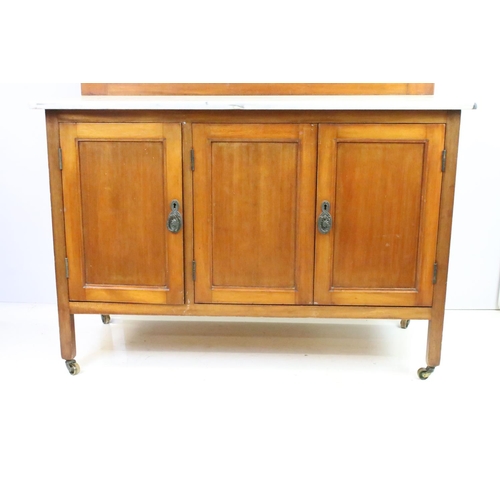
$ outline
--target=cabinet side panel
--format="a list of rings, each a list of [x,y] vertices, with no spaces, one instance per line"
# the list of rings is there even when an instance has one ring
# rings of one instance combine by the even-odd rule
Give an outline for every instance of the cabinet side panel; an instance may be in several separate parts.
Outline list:
[[[46,111],[46,118],[48,155],[51,201],[55,267],[56,279],[58,312],[61,354],[63,359],[73,359],[76,355],[76,347],[74,317],[69,308],[69,298],[68,281],[66,277],[65,259],[67,255],[65,236],[63,189],[61,171],[59,167],[59,149],[60,145],[59,124],[55,112]]]
[[[447,153],[446,158],[446,165],[440,196],[440,208],[436,258],[438,265],[437,278],[433,296],[431,320],[429,324],[427,347],[427,365],[432,366],[440,365],[442,339],[444,320],[447,280],[448,276],[449,257],[452,223],[452,218],[455,190],[456,175],[459,139],[459,134],[461,115],[460,111],[449,112],[446,128],[445,145]]]

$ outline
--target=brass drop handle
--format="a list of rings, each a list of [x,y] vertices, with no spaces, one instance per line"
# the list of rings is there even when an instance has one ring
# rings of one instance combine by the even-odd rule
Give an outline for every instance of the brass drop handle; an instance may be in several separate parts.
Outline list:
[[[170,203],[171,211],[167,220],[167,228],[170,232],[174,233],[178,233],[182,226],[182,216],[179,211],[180,203],[175,199]]]
[[[318,229],[321,234],[327,234],[331,229],[333,221],[330,212],[329,214],[330,208],[330,203],[325,200],[321,204],[321,213],[318,218]]]

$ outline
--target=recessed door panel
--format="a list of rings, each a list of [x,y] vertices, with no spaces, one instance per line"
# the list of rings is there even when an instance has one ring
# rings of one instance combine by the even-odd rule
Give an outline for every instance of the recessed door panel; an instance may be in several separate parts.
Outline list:
[[[163,142],[141,141],[136,142],[116,141],[79,141],[79,153],[81,181],[84,259],[84,270],[87,284],[165,286],[167,273],[166,246],[163,238],[149,236],[164,233],[165,213],[163,194]]]
[[[212,145],[213,264],[213,286],[218,287],[232,286],[245,287],[273,287],[295,289],[296,236],[297,216],[295,203],[289,203],[297,198],[297,169],[298,149],[296,143],[229,143],[219,142]],[[230,257],[237,255],[245,256],[244,260]]]
[[[418,252],[423,170],[425,158],[425,143],[369,143],[339,143],[337,157],[337,183],[335,196],[334,227],[334,242],[332,284],[334,288],[401,288],[416,289]]]

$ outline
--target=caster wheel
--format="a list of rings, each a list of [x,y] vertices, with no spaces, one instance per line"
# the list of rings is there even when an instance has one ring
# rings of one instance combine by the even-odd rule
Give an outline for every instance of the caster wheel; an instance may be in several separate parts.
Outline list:
[[[410,324],[410,320],[406,319],[408,320],[401,320],[400,325],[401,328],[404,329],[408,328],[409,324]]]
[[[77,362],[73,359],[74,360],[67,360],[65,363],[70,375],[74,376],[78,374],[80,372],[80,368]]]
[[[420,368],[417,373],[419,378],[422,380],[424,380],[428,379],[431,374],[433,373],[435,367],[429,366],[425,368]]]
[[[105,324],[109,324],[111,320],[110,317],[110,315],[101,315],[101,319],[104,325]]]

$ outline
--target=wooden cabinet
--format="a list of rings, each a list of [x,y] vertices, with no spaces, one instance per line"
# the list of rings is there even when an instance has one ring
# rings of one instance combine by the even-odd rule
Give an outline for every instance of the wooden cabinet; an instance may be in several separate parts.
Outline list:
[[[73,315],[78,313],[237,316],[429,319],[427,374],[440,363],[441,344],[460,111],[433,110],[399,111],[291,111],[171,110],[58,110],[47,111],[54,236],[62,357],[74,366],[76,348]]]

